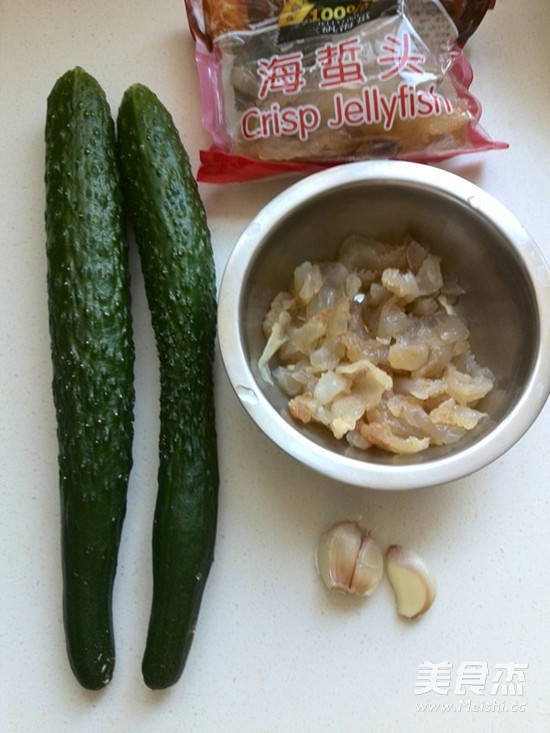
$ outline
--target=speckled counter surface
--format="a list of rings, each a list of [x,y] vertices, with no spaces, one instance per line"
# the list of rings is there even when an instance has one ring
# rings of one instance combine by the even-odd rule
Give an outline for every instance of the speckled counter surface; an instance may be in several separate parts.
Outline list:
[[[115,110],[126,87],[138,80],[152,87],[172,112],[196,170],[200,148],[210,143],[201,126],[198,81],[183,0],[85,3],[79,0],[32,3],[4,0],[0,8],[1,161],[0,502],[1,728],[8,733],[92,732],[289,733],[514,731],[540,733],[550,728],[550,664],[548,530],[550,516],[548,444],[550,413],[548,404],[524,438],[501,459],[467,479],[445,486],[400,493],[368,491],[336,483],[298,465],[259,432],[233,394],[218,356],[215,369],[221,480],[217,549],[191,653],[181,682],[165,693],[152,692],[143,685],[140,668],[151,597],[150,532],[156,489],[158,387],[156,353],[137,260],[132,259],[137,394],[135,456],[114,597],[117,661],[113,683],[100,694],[79,689],[66,660],[60,602],[59,521],[55,420],[50,387],[51,374],[45,281],[43,158],[44,102],[57,76],[78,64],[100,79]],[[483,105],[482,125],[493,137],[511,143],[508,150],[458,158],[441,165],[479,185],[504,203],[522,222],[550,260],[548,201],[550,194],[550,154],[548,112],[550,108],[550,5],[544,0],[499,0],[466,48],[476,76],[472,89]],[[394,542],[413,547],[429,561],[438,579],[438,598],[428,614],[413,624],[398,618],[387,581],[366,603],[327,594],[315,571],[314,552],[320,535],[334,520],[360,517],[384,546]],[[232,246],[254,214],[289,183],[280,179],[260,183],[200,186],[210,223],[219,279]],[[512,687],[503,686],[510,671]]]

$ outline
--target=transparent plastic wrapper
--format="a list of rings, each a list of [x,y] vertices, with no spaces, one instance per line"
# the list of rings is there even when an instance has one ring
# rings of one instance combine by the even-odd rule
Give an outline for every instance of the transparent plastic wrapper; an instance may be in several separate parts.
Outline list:
[[[462,153],[508,147],[492,140],[480,126],[481,106],[469,91],[474,74],[459,44],[457,27],[439,0],[359,0],[344,5],[338,0],[185,0],[201,84],[203,126],[212,135],[211,149],[202,151],[198,180],[218,183],[248,180],[286,172],[312,172],[327,166],[372,158],[390,158],[431,163]]]

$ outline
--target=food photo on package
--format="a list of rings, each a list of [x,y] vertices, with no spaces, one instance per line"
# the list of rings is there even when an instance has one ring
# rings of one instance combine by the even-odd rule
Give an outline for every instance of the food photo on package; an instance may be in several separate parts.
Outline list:
[[[288,172],[313,172],[332,165],[368,159],[397,159],[421,162],[436,162],[463,153],[506,148],[508,144],[492,140],[480,125],[481,104],[469,91],[474,75],[462,48],[496,0],[359,0],[345,4],[338,0],[185,0],[201,88],[203,125],[213,138],[210,148],[202,151],[197,180],[215,183],[242,181]]]

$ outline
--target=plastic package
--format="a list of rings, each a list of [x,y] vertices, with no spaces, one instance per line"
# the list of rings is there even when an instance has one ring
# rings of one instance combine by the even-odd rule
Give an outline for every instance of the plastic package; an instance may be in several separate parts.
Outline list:
[[[457,27],[439,0],[358,0],[345,5],[339,0],[186,0],[201,86],[203,124],[212,137],[211,149],[201,151],[201,163],[197,176],[200,181],[221,183],[248,180],[285,172],[312,172],[339,163],[374,158],[392,158],[432,163],[461,153],[508,147],[491,139],[480,126],[481,106],[468,90],[474,75],[459,43]]]
[[[457,28],[458,34],[457,41],[463,45],[473,34],[476,31],[488,10],[494,7],[496,0],[441,0],[442,5],[451,17]]]

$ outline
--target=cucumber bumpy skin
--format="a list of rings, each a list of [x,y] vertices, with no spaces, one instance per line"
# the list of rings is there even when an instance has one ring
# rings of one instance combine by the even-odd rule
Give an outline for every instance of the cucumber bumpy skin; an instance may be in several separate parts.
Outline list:
[[[170,114],[152,91],[136,83],[125,92],[119,110],[117,122],[118,142],[124,194],[137,243],[159,358],[161,387],[158,490],[153,527],[153,596],[150,620],[142,668],[145,684],[153,689],[167,688],[177,682],[181,675],[191,646],[205,586],[214,554],[219,484],[214,407],[213,370],[216,329],[216,288],[214,260],[205,213],[187,155]]]
[[[116,154],[114,123],[103,91],[95,79],[78,66],[58,79],[48,96],[45,137],[46,145],[45,182],[46,186],[47,284],[53,375],[52,390],[56,410],[60,480],[64,626],[69,659],[76,678],[85,689],[100,689],[112,678],[115,658],[112,612],[112,594],[132,460],[134,392],[133,381],[134,347],[132,337],[126,234]]]

